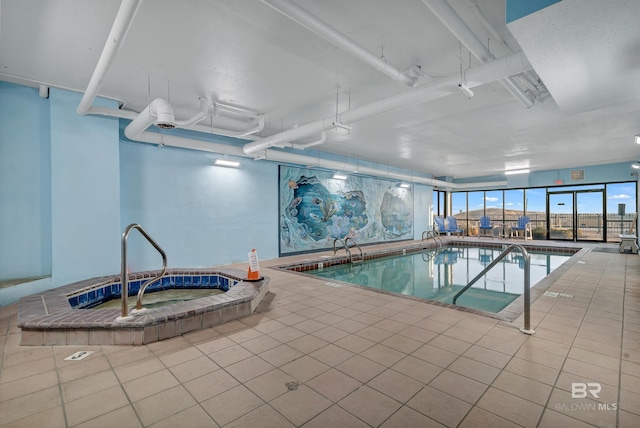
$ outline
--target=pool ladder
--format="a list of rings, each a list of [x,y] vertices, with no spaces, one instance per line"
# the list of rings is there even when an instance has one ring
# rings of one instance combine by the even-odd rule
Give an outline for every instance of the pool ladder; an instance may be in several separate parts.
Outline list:
[[[360,247],[352,237],[348,237],[344,239],[338,238],[334,239],[333,248],[334,254],[336,254],[338,250],[344,248],[348,255],[351,264],[364,262],[364,257],[362,249]],[[359,254],[355,258],[350,249],[351,248],[358,248]],[[340,241],[341,247],[336,248],[336,243]],[[348,242],[351,241],[353,244],[350,248]]]
[[[430,231],[424,231],[422,234],[422,241],[424,241],[431,238],[436,242],[436,246],[439,247],[443,245],[443,243],[441,239],[438,234],[434,231],[432,230],[428,230]]]
[[[142,297],[148,285],[159,279],[165,275],[167,268],[167,259],[166,254],[162,248],[153,240],[139,224],[130,224],[123,233],[121,247],[121,285],[122,289],[121,296],[122,301],[121,314],[115,321],[122,321],[132,319],[128,312],[128,282],[127,249],[127,240],[129,233],[136,228],[142,235],[161,255],[163,265],[160,273],[149,279],[141,285],[137,295],[136,304],[136,308],[131,311],[132,314],[139,314],[144,312],[142,305]]]
[[[468,290],[471,286],[487,273],[491,269],[507,255],[512,251],[516,249],[523,255],[525,261],[524,266],[524,328],[520,328],[520,331],[526,334],[533,334],[536,332],[530,328],[530,256],[527,250],[520,244],[511,244],[484,269],[454,296],[453,303],[455,306],[458,297]]]

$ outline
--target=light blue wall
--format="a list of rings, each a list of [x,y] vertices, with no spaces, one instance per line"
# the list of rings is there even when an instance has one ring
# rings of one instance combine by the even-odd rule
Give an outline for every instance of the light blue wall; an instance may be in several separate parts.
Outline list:
[[[236,169],[212,166],[216,155],[196,151],[122,141],[120,154],[122,210],[122,230],[130,223],[139,223],[166,252],[170,267],[201,267],[247,261],[247,253],[255,247],[261,260],[278,257],[278,172],[276,163],[237,157],[242,166]],[[157,269],[161,262],[160,255],[136,232],[132,232],[129,242],[130,270]]]
[[[419,184],[414,184],[414,239],[421,239],[423,231],[432,230],[433,204],[433,187]]]
[[[51,269],[51,224],[49,175],[50,177],[49,101],[38,97],[38,89],[0,82],[0,280],[50,275]]]
[[[52,229],[52,278],[55,283],[64,283],[95,276],[119,272],[120,230],[119,133],[119,124],[117,119],[77,115],[76,110],[81,98],[80,94],[51,88],[49,101],[51,114],[50,136],[51,142],[51,195]],[[95,101],[94,105],[116,108],[115,102]]]

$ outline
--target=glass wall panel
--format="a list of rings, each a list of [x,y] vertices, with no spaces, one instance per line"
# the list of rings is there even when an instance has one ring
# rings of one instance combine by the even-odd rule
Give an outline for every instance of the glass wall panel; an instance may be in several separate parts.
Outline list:
[[[504,198],[503,200],[504,195],[502,190],[497,190],[495,191],[487,191],[485,194],[485,204],[486,206],[485,211],[486,215],[490,216],[494,223],[503,223]]]
[[[484,191],[478,191],[474,192],[468,192],[468,210],[469,236],[478,236],[478,225],[480,216],[484,215]]]
[[[637,235],[636,227],[637,217],[636,187],[637,183],[633,182],[627,183],[607,184],[606,190],[607,241],[620,242],[619,234],[623,233],[628,233]],[[619,210],[621,203],[624,207],[624,215],[620,215]]]
[[[533,239],[546,239],[547,224],[546,221],[547,216],[546,209],[546,189],[526,189],[525,193],[526,207],[526,215],[530,216],[532,225],[532,235]]]
[[[468,214],[467,209],[466,192],[457,192],[451,194],[452,206],[451,215],[457,218],[459,228],[466,230],[468,230],[467,219]]]
[[[517,223],[519,217],[524,215],[524,189],[516,189],[514,190],[505,190],[504,193],[504,219],[505,223],[510,224]]]

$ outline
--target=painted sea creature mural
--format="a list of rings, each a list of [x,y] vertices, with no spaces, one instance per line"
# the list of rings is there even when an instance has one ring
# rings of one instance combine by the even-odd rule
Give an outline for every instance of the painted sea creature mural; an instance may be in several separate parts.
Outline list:
[[[334,180],[330,172],[284,166],[280,166],[280,254],[288,254],[332,248],[333,241],[337,238],[351,237],[361,244],[407,239],[413,239],[413,195],[410,189],[399,189],[394,182],[369,177],[353,176],[346,180]]]

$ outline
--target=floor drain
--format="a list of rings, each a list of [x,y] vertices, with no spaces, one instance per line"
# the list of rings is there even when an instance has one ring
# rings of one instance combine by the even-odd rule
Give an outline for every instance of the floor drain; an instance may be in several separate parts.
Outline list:
[[[551,297],[558,297],[559,293],[555,292],[547,291],[544,293],[544,296]]]
[[[299,383],[297,382],[288,382],[285,384],[288,390],[291,391],[297,390],[299,386]]]

